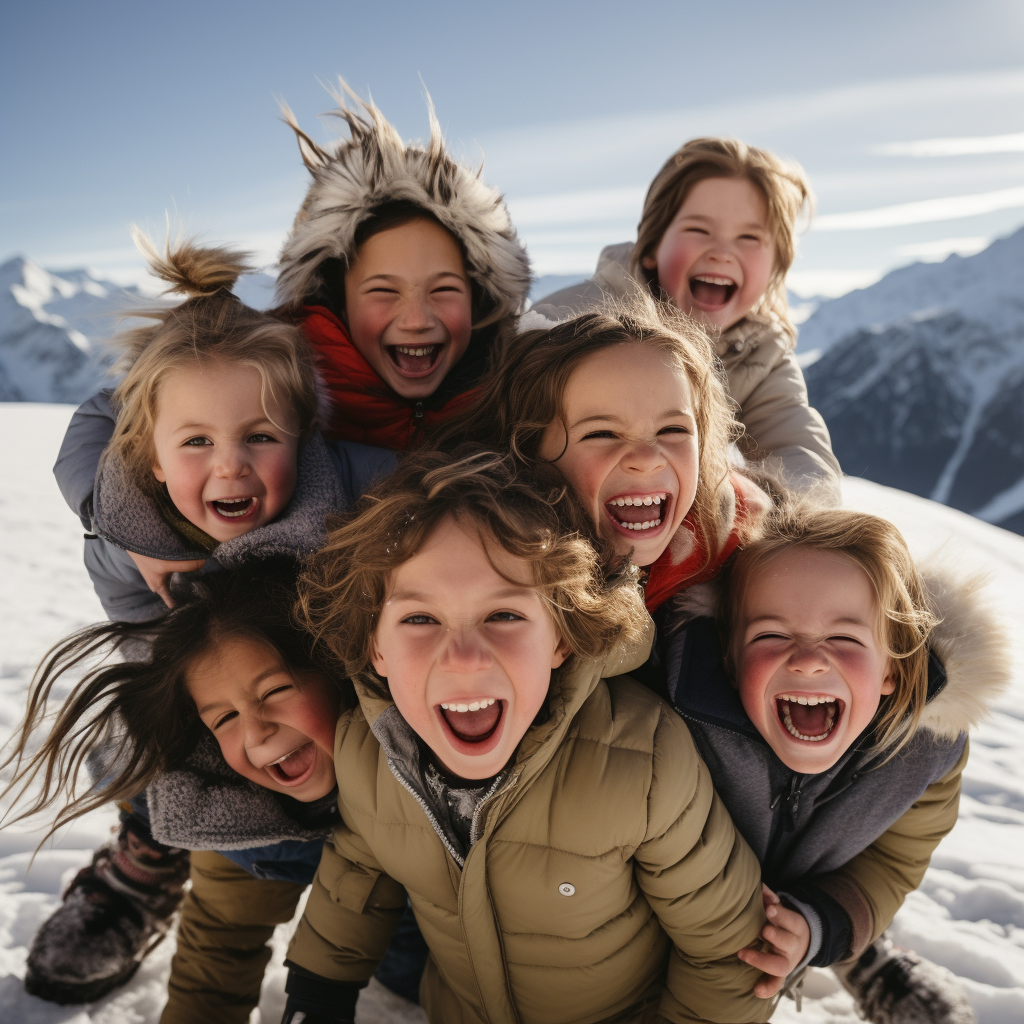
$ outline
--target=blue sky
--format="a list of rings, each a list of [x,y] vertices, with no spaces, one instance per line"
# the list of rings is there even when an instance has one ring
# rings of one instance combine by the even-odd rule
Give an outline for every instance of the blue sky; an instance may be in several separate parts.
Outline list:
[[[246,244],[271,263],[301,199],[307,181],[290,131],[277,120],[277,98],[285,99],[316,140],[330,140],[335,128],[316,117],[334,105],[320,84],[342,73],[355,89],[372,97],[407,138],[426,135],[423,84],[430,90],[452,148],[475,163],[485,154],[485,178],[502,188],[539,273],[586,272],[603,243],[632,238],[646,184],[672,150],[693,134],[734,134],[802,162],[819,198],[817,224],[804,238],[792,282],[804,294],[842,292],[907,261],[975,250],[1024,223],[1024,4],[1011,0],[964,3],[862,0],[855,4],[733,2],[729,6],[683,2],[442,3],[250,2],[178,0],[175,4],[7,0],[0,8],[0,260],[21,253],[52,269],[85,265],[126,280],[142,266],[128,238],[127,224],[137,221],[161,234],[166,214],[209,239]]]

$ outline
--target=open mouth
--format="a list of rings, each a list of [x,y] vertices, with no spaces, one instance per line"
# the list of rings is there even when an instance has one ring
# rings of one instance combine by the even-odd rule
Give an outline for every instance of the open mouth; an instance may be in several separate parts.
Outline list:
[[[463,744],[472,746],[484,744],[495,736],[504,715],[505,701],[494,698],[483,698],[465,703],[443,703],[437,706],[439,714],[453,736]]]
[[[737,284],[729,278],[716,275],[697,275],[689,279],[689,285],[690,293],[697,305],[704,309],[709,310],[720,308],[728,304],[738,288]]]
[[[668,519],[671,497],[665,492],[653,492],[648,494],[619,495],[605,502],[606,513],[612,521],[623,533],[633,536],[638,533],[645,533],[659,530]]]
[[[214,512],[224,519],[233,520],[243,519],[255,514],[260,500],[255,497],[244,497],[242,498],[229,498],[213,500],[209,503]]]
[[[263,767],[278,783],[288,786],[298,785],[305,781],[312,772],[316,756],[316,750],[314,741],[310,741],[273,762]]]
[[[785,730],[796,739],[807,742],[821,742],[827,739],[838,724],[845,709],[844,703],[836,698],[828,695],[806,695],[782,694],[775,697],[777,714],[780,722]]]
[[[445,347],[442,343],[417,346],[393,345],[386,347],[387,354],[397,369],[403,376],[414,378],[425,376],[431,373],[437,368]]]

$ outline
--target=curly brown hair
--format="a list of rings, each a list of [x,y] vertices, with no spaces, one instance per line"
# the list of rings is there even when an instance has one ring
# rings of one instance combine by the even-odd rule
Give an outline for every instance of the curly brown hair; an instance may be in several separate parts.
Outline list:
[[[727,448],[741,433],[721,378],[710,340],[701,325],[672,306],[639,293],[622,302],[609,301],[598,308],[542,329],[529,330],[506,339],[497,361],[482,380],[472,407],[454,418],[436,437],[435,446],[443,448],[465,441],[476,441],[497,450],[509,450],[530,466],[540,463],[539,449],[547,426],[564,418],[563,397],[571,375],[588,356],[611,346],[637,343],[655,347],[684,372],[691,388],[698,441],[698,484],[690,516],[705,543],[707,565],[717,557],[718,540],[728,532],[722,528],[732,509]]]
[[[789,318],[785,279],[795,257],[795,226],[801,212],[811,213],[814,199],[806,174],[798,164],[786,161],[770,152],[730,138],[702,137],[688,141],[668,159],[651,183],[645,200],[631,262],[631,272],[636,280],[644,282],[655,296],[661,295],[656,269],[644,268],[642,260],[653,255],[690,191],[700,181],[712,178],[735,178],[750,181],[763,196],[767,205],[768,225],[775,241],[775,262],[766,290],[754,312],[775,314],[794,335],[795,331]]]
[[[532,582],[571,655],[587,659],[603,656],[619,643],[637,642],[647,624],[635,568],[625,563],[606,579],[590,522],[559,477],[551,471],[528,472],[511,455],[501,455],[474,445],[463,445],[450,454],[422,451],[406,456],[392,474],[331,529],[327,545],[310,559],[299,585],[298,616],[344,672],[381,696],[388,696],[386,684],[371,667],[372,640],[393,572],[414,556],[429,536],[446,520],[453,518],[474,524],[484,539],[527,563]]]

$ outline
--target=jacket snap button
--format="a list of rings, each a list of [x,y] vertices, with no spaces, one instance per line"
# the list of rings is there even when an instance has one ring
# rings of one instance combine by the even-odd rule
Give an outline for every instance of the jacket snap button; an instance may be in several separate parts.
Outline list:
[[[574,895],[575,891],[575,887],[569,883],[563,883],[558,886],[558,890],[561,895],[568,897]]]

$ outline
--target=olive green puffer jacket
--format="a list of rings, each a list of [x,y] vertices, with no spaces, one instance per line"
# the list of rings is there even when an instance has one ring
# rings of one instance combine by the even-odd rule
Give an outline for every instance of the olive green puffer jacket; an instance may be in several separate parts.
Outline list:
[[[618,1021],[766,1021],[775,1004],[751,994],[759,974],[733,955],[757,936],[764,923],[758,865],[721,804],[684,723],[667,704],[619,671],[640,665],[647,653],[634,650],[609,663],[585,662],[553,674],[546,721],[528,729],[501,787],[480,805],[474,820],[472,845],[463,863],[429,818],[420,780],[408,768],[409,753],[392,742],[405,725],[393,704],[362,690],[359,708],[339,720],[335,751],[343,824],[327,844],[304,916],[288,953],[293,964],[338,981],[365,981],[375,969],[408,894],[430,952],[420,997],[431,1021],[447,1024],[579,1024]]]

